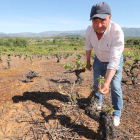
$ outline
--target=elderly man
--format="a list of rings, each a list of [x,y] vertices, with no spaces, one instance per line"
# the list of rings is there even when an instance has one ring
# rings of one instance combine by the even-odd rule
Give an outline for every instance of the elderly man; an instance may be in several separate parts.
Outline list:
[[[108,94],[110,85],[111,85],[111,90],[112,102],[113,108],[115,111],[113,115],[114,121],[114,125],[117,126],[120,124],[121,111],[123,107],[123,102],[121,84],[122,75],[123,59],[123,55],[122,55],[124,47],[124,35],[122,30],[119,25],[111,21],[111,10],[108,4],[104,2],[101,2],[94,5],[93,6],[91,10],[90,16],[90,20],[92,20],[92,25],[88,26],[86,34],[85,46],[87,59],[87,64],[86,68],[91,72],[92,68],[90,60],[91,50],[94,49],[95,53],[95,57],[93,65],[94,75],[94,87],[97,87],[98,83],[97,77],[98,79],[99,75],[104,76],[105,76],[105,81],[99,89],[99,91],[95,93],[95,98],[99,98],[99,104],[97,108],[97,109],[101,109],[102,103],[102,95]]]

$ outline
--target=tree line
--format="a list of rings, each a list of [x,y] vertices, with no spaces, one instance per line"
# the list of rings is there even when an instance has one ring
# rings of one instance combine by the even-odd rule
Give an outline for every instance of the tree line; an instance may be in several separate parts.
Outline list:
[[[27,38],[21,37],[12,37],[8,38],[2,40],[1,38],[0,42],[0,46],[13,47],[27,47],[29,44],[29,42]]]
[[[140,38],[125,38],[125,47],[128,48],[133,48],[140,49]]]
[[[45,50],[48,52],[57,51],[74,50],[72,51],[84,49],[85,43],[85,37],[83,36],[57,36],[55,37],[18,37],[0,37],[0,47],[1,53],[10,52],[8,51],[21,52],[34,52],[34,51],[38,52],[42,52]],[[127,48],[140,49],[140,38],[136,37],[135,38],[131,37],[125,37],[125,48]]]

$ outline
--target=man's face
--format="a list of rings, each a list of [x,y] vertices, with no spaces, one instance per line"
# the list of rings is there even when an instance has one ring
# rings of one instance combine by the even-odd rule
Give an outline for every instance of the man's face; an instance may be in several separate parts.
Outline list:
[[[92,20],[92,24],[96,33],[100,35],[103,34],[109,25],[111,17],[111,15],[108,15],[105,19],[97,18],[93,18]]]

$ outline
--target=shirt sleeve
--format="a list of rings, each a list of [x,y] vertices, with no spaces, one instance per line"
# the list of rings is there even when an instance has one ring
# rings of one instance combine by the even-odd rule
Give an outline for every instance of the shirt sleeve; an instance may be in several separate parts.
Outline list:
[[[117,30],[115,33],[112,41],[111,50],[109,61],[109,63],[107,67],[107,69],[109,69],[118,70],[119,68],[120,59],[122,55],[124,48],[124,34],[122,30],[120,29],[121,30]]]
[[[86,33],[85,46],[85,50],[88,51],[92,50],[92,47],[90,39],[91,33],[91,26],[88,26],[87,31],[86,29]]]

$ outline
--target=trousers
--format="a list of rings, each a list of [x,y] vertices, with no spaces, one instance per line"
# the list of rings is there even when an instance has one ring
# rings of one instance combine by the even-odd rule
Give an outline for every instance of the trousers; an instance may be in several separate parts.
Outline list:
[[[119,66],[119,68],[116,72],[111,82],[111,92],[112,104],[113,108],[115,111],[113,114],[113,116],[116,116],[121,117],[121,111],[123,108],[123,100],[121,84],[122,77],[123,63],[123,56],[121,56]],[[107,66],[109,62],[101,62],[97,57],[96,55],[93,63],[93,65],[94,75],[93,73],[94,79],[94,83],[93,87],[95,88],[96,86],[97,88],[98,82],[97,78],[99,77],[99,75],[106,77],[105,76],[107,68]],[[99,106],[102,106],[102,93],[101,95],[99,91],[97,91],[94,96],[96,98],[98,98],[99,102]]]

